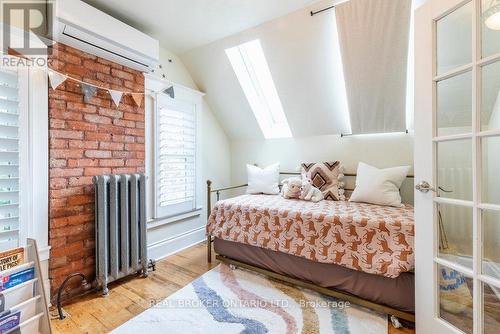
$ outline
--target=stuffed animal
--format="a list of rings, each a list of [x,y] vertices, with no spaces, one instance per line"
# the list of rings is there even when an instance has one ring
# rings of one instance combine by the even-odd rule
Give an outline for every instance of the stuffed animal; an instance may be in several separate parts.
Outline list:
[[[308,201],[317,202],[322,201],[324,198],[323,194],[320,190],[313,186],[310,180],[306,178],[302,178],[302,192],[300,198],[301,199]]]
[[[299,178],[288,178],[283,181],[282,194],[282,196],[286,199],[300,199],[301,195],[302,180]]]

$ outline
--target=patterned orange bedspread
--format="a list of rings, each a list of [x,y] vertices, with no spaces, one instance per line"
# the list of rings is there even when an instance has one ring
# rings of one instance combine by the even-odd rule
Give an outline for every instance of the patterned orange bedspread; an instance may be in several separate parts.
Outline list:
[[[244,195],[237,197],[219,201],[215,206],[208,220],[207,233],[218,238],[282,252],[324,263],[331,263],[364,272],[393,278],[404,272],[414,270],[414,231],[413,208],[409,206],[398,208],[359,203],[326,201],[317,203],[285,199],[278,195]]]

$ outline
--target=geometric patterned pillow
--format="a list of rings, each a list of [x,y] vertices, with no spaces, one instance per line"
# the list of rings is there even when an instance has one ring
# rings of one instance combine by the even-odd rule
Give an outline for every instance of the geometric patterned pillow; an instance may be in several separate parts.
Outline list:
[[[312,184],[322,192],[325,200],[340,201],[345,201],[344,188],[344,181],[343,183],[344,173],[343,168],[338,160],[334,162],[312,163],[301,163],[301,172],[303,176],[312,182]]]

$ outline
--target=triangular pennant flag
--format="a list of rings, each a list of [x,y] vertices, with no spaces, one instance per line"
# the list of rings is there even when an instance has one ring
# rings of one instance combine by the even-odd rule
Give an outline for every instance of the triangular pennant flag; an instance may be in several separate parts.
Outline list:
[[[96,93],[97,91],[97,87],[93,86],[83,83],[81,83],[82,93],[83,91],[84,97],[84,101],[87,103],[91,102],[90,101]]]
[[[175,94],[174,87],[172,86],[168,88],[163,91],[163,93],[167,94],[168,95],[173,99],[175,98]]]
[[[116,106],[118,107],[121,101],[123,94],[123,92],[109,89],[108,91],[111,96],[112,99]]]
[[[49,69],[49,73],[48,73],[51,86],[53,90],[56,90],[67,78],[66,76],[60,73],[50,70]]]
[[[141,93],[131,93],[131,95],[134,101],[138,107],[141,107],[143,99],[143,94]]]

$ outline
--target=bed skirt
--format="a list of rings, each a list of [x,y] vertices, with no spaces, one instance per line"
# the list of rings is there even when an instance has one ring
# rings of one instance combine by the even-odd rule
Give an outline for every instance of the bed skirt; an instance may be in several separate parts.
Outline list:
[[[385,305],[406,312],[415,312],[414,273],[403,273],[396,278],[388,278],[383,276],[366,273],[346,268],[338,265],[315,262],[304,258],[257,247],[215,238],[214,243],[215,252],[232,259],[288,276],[311,282],[322,287],[334,289],[351,294],[375,303]]]

